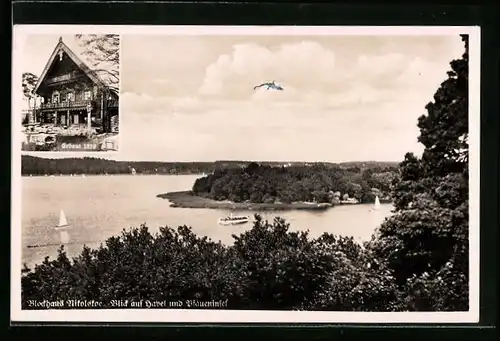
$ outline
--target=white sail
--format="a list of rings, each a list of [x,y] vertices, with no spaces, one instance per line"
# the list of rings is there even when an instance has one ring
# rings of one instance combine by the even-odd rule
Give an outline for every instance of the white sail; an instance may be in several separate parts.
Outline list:
[[[379,198],[377,195],[375,199],[374,209],[376,210],[380,209],[380,203]]]
[[[57,227],[63,227],[68,226],[67,220],[63,210],[61,210],[59,220],[59,225],[58,223]]]

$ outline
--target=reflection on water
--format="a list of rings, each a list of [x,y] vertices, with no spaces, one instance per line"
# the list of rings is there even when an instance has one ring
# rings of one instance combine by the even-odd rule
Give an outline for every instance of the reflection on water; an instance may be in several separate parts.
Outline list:
[[[68,244],[70,239],[69,234],[66,230],[62,230],[61,232],[60,230],[60,243],[63,244]]]
[[[124,229],[146,223],[152,232],[156,232],[160,226],[178,227],[184,224],[190,226],[196,234],[229,244],[233,242],[233,235],[251,228],[252,224],[226,226],[218,225],[218,219],[229,214],[228,210],[171,208],[167,200],[156,198],[157,193],[190,189],[197,176],[145,176],[118,175],[114,176],[60,177],[22,177],[22,197],[22,260],[28,264],[39,263],[46,255],[55,256],[59,245],[63,243],[70,256],[79,253],[84,244],[95,247],[109,237],[118,234]],[[353,236],[358,241],[368,240],[377,226],[390,214],[393,205],[381,205],[380,210],[372,211],[373,205],[343,205],[324,211],[301,211],[261,212],[263,218],[272,221],[275,216],[281,216],[291,224],[291,230],[309,230],[311,236],[316,237],[326,232],[341,235]],[[65,235],[55,230],[60,210],[64,210],[71,229],[71,235],[66,231]],[[254,215],[254,211],[233,211],[237,215]],[[47,246],[35,248],[27,248],[34,244]]]

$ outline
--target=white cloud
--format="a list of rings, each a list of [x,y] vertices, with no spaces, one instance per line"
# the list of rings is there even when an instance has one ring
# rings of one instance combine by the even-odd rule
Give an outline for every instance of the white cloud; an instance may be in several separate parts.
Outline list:
[[[172,102],[172,106],[175,110],[179,110],[183,111],[188,110],[198,110],[201,108],[201,104],[200,100],[196,97],[188,96],[174,99]]]
[[[222,55],[213,63],[206,68],[205,76],[200,90],[202,94],[214,95],[221,94],[227,96],[235,96],[248,92],[253,86],[262,82],[274,80],[284,84],[293,84],[301,90],[314,86],[316,82],[326,82],[331,80],[335,65],[335,56],[333,52],[314,42],[303,42],[296,44],[285,44],[276,50],[272,50],[266,47],[255,44],[239,44],[234,46],[231,55]]]
[[[175,112],[190,113],[199,113],[203,107],[202,104],[198,98],[193,96],[174,97],[164,96],[153,96],[146,94],[138,94],[131,92],[126,92],[121,95],[121,106],[125,112],[131,111],[136,112],[140,115],[147,113],[154,114],[171,114]]]
[[[322,106],[337,108],[368,104],[375,105],[410,97],[422,98],[432,96],[431,89],[435,89],[446,76],[447,64],[440,61],[433,62],[401,53],[389,53],[382,55],[365,54],[342,63],[338,62],[334,51],[314,42],[305,42],[286,44],[274,49],[254,44],[242,44],[234,46],[232,53],[222,55],[206,68],[203,82],[199,90],[201,95],[216,96],[242,100],[250,99],[258,103],[265,103],[271,106],[290,106],[317,107]],[[284,91],[268,91],[263,88],[253,91],[253,86],[262,82],[274,80],[283,86]]]

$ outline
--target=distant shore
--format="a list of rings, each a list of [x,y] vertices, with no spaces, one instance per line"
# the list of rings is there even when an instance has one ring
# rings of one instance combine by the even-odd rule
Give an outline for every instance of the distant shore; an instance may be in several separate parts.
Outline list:
[[[157,197],[162,199],[166,199],[171,202],[170,207],[189,208],[198,208],[221,209],[257,210],[324,210],[333,207],[333,205],[329,203],[310,203],[302,202],[289,204],[285,203],[235,203],[227,201],[218,201],[194,195],[191,191],[180,191],[176,192],[173,192],[158,194]]]
[[[133,174],[129,172],[127,173],[84,173],[62,174],[57,173],[51,174],[21,174],[22,177],[61,177],[59,176],[66,177],[101,176],[160,176],[191,176],[200,175],[197,173],[139,173]]]

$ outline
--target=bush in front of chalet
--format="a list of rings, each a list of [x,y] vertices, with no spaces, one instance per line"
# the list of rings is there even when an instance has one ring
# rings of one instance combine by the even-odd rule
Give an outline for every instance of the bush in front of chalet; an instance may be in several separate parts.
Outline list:
[[[36,145],[34,143],[22,142],[22,147],[20,148],[24,151],[35,151],[36,149]]]
[[[159,233],[152,235],[145,226],[125,231],[118,237],[110,237],[101,247],[92,250],[86,246],[71,262],[62,248],[55,260],[46,259],[32,270],[25,268],[22,278],[22,297],[24,309],[28,300],[92,299],[107,302],[120,299],[181,300],[191,299],[204,300],[228,300],[229,307],[244,309],[293,309],[362,310],[372,298],[381,303],[388,295],[381,279],[386,275],[378,271],[374,273],[365,265],[367,258],[361,247],[349,238],[338,238],[328,234],[316,239],[308,238],[307,232],[290,232],[288,223],[277,217],[271,224],[257,216],[253,229],[236,236],[234,245],[228,246],[197,236],[186,225],[175,229],[165,227],[160,229]]]

